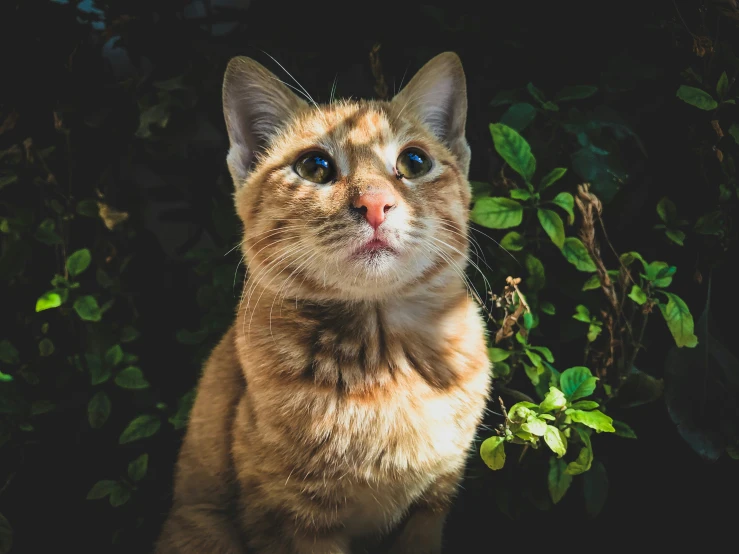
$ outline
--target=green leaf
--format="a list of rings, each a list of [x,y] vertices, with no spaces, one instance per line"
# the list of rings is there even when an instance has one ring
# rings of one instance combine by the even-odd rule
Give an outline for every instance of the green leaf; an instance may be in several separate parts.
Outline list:
[[[555,454],[560,458],[566,453],[567,447],[567,439],[560,429],[549,424],[544,434],[544,441]]]
[[[504,447],[505,439],[504,437],[494,436],[487,439],[481,444],[480,453],[482,459],[489,468],[493,470],[498,470],[502,469],[505,463],[505,452]]]
[[[82,273],[89,267],[92,258],[89,250],[85,248],[76,251],[69,256],[66,263],[66,267],[70,275],[74,277]]]
[[[637,252],[631,251],[633,252],[627,252],[623,254],[619,257],[620,261],[624,266],[629,267],[634,261],[639,260],[642,264],[646,272],[648,265],[642,256]]]
[[[131,480],[135,482],[141,481],[145,476],[147,472],[148,464],[148,453],[144,453],[128,464],[128,475]]]
[[[574,422],[581,423],[599,432],[615,432],[615,429],[612,424],[613,419],[599,410],[584,411],[570,408],[566,412]]]
[[[521,429],[533,435],[541,437],[545,434],[548,426],[545,420],[540,419],[532,414],[532,416],[527,419],[527,421],[522,424]]]
[[[9,554],[11,550],[13,542],[13,531],[11,526],[8,520],[0,513],[0,554]]]
[[[540,183],[539,189],[541,192],[562,178],[566,173],[568,169],[559,167],[553,169],[543,177]]]
[[[42,296],[37,299],[35,309],[36,312],[40,312],[49,309],[58,307],[62,305],[62,300],[61,295],[54,291],[46,291]]]
[[[725,70],[721,75],[717,83],[716,89],[719,99],[723,99],[725,96],[728,89],[728,78]]]
[[[702,90],[697,88],[684,85],[681,85],[677,91],[676,96],[687,103],[702,110],[710,111],[716,108],[718,104],[709,94]]]
[[[92,385],[97,385],[106,382],[110,377],[112,373],[110,367],[103,365],[100,355],[90,353],[86,353],[85,356],[86,363],[90,372]]]
[[[657,379],[633,366],[630,371],[622,383],[619,388],[617,397],[612,400],[612,403],[619,408],[629,408],[649,403],[661,397],[664,390],[664,383],[663,379]]]
[[[508,108],[505,113],[501,116],[500,123],[504,124],[513,129],[519,132],[523,131],[536,117],[536,108],[528,103],[515,103]]]
[[[131,493],[130,489],[126,486],[121,483],[116,483],[116,485],[110,493],[109,500],[111,506],[116,507],[120,506],[124,504],[130,499]]]
[[[594,401],[586,400],[583,400],[575,402],[571,405],[571,408],[579,410],[589,410],[594,409],[599,407],[599,403]]]
[[[108,419],[111,411],[111,401],[105,392],[101,390],[96,393],[90,400],[88,404],[88,419],[90,426],[94,429],[98,429],[102,427]]]
[[[544,94],[541,90],[534,86],[532,82],[529,82],[526,87],[527,90],[536,101],[543,105],[546,101],[546,98]]]
[[[92,296],[86,295],[77,298],[72,306],[82,320],[95,322],[100,321],[102,317],[102,313],[96,299]]]
[[[469,181],[471,187],[472,195],[472,203],[476,202],[479,198],[488,196],[490,191],[490,184],[486,182],[476,181]]]
[[[540,309],[544,314],[551,315],[555,315],[556,311],[556,309],[554,305],[550,302],[546,301],[540,303]]]
[[[652,282],[655,287],[666,287],[671,284],[672,278],[676,271],[676,266],[669,266],[667,263],[659,261],[654,261],[647,265],[645,277]]]
[[[126,325],[121,331],[120,338],[121,343],[126,343],[131,342],[137,339],[140,335],[139,331],[130,325]]]
[[[146,414],[137,417],[130,422],[119,438],[119,443],[124,444],[152,436],[158,432],[162,423],[157,416]]]
[[[544,399],[540,405],[540,411],[547,412],[560,409],[566,405],[567,400],[563,392],[555,387],[550,387],[548,392]]]
[[[580,438],[583,443],[583,445],[576,459],[568,464],[566,469],[566,473],[572,475],[577,475],[585,472],[590,469],[593,459],[593,454],[592,447],[589,436],[585,430],[578,427],[574,427]]]
[[[537,352],[542,355],[547,362],[552,363],[554,362],[554,357],[550,349],[546,347],[540,346],[530,346],[529,349]]]
[[[208,335],[209,331],[207,327],[205,327],[197,331],[192,332],[185,329],[181,329],[176,332],[176,337],[177,341],[183,344],[190,345],[194,345],[202,343]]]
[[[609,486],[609,482],[605,468],[602,463],[596,461],[593,464],[591,470],[586,473],[583,477],[583,488],[585,499],[585,506],[586,512],[589,518],[594,518],[598,516],[606,502]]]
[[[88,493],[86,498],[89,500],[98,499],[102,499],[109,495],[118,485],[117,481],[111,480],[102,480],[95,483]]]
[[[516,200],[524,201],[529,200],[532,196],[531,192],[525,189],[511,189],[510,192],[510,197]]]
[[[0,371],[0,383],[5,383],[12,382],[14,378],[13,377],[12,375],[4,373],[5,372]]]
[[[497,362],[501,362],[507,359],[511,355],[511,351],[502,349],[500,348],[492,347],[488,349],[488,354],[490,361],[494,363]]]
[[[493,365],[493,373],[494,377],[499,378],[505,378],[509,376],[511,370],[510,365],[505,362],[495,362]]]
[[[533,255],[530,254],[526,256],[525,264],[528,274],[526,281],[526,285],[531,291],[535,292],[541,290],[545,285],[546,280],[544,267],[541,261]]]
[[[592,318],[591,317],[589,310],[586,306],[582,305],[576,305],[576,312],[572,318],[585,323],[590,323]]]
[[[684,239],[686,238],[686,234],[680,230],[670,229],[666,229],[665,232],[666,236],[673,242],[681,246],[684,246]]]
[[[133,365],[122,370],[115,378],[115,383],[122,388],[131,389],[144,389],[149,387],[150,385],[144,377],[141,369]]]
[[[34,238],[47,245],[55,245],[62,244],[62,240],[55,230],[55,224],[53,219],[47,218],[40,223],[34,235]]]
[[[15,365],[20,363],[19,353],[12,343],[6,339],[3,339],[0,343],[0,361],[6,364],[11,365]]]
[[[39,343],[39,351],[40,355],[44,357],[49,356],[53,353],[55,349],[52,341],[48,338],[43,338]]]
[[[86,217],[95,218],[99,218],[99,208],[97,200],[93,199],[83,199],[77,203],[76,210],[77,213]]]
[[[562,460],[551,456],[549,460],[548,485],[549,493],[553,503],[556,504],[563,498],[570,486],[572,481],[572,476],[566,472],[567,464]]]
[[[537,209],[537,216],[542,227],[555,245],[559,248],[563,247],[565,238],[564,225],[559,215],[555,211],[544,209]]]
[[[615,430],[615,435],[625,438],[637,439],[637,435],[630,426],[625,423],[620,421],[614,420],[612,424]]]
[[[595,390],[597,378],[593,377],[589,369],[583,366],[575,366],[564,371],[560,377],[560,387],[569,401],[571,402],[591,395]]]
[[[529,312],[525,312],[523,316],[524,329],[528,330],[532,329],[534,325],[534,319],[533,315]]]
[[[738,145],[739,143],[739,126],[735,123],[734,123],[730,126],[729,131],[729,133]]]
[[[590,322],[587,335],[588,342],[594,342],[599,335],[602,331],[602,322],[595,320]]]
[[[596,274],[588,278],[588,280],[583,284],[582,291],[592,290],[600,288],[600,283],[599,276]]]
[[[579,270],[585,272],[596,272],[596,267],[585,246],[581,241],[581,240],[575,237],[568,237],[564,240],[564,244],[561,251],[566,259]]]
[[[678,347],[687,347],[692,348],[698,345],[698,340],[694,333],[694,325],[693,318],[688,307],[680,297],[672,293],[661,291],[668,299],[668,304],[659,303],[659,307]]]
[[[123,359],[123,352],[122,348],[118,343],[108,349],[105,354],[105,363],[110,367],[114,367],[121,363]]]
[[[503,229],[517,226],[521,224],[523,216],[523,207],[517,201],[504,197],[485,197],[478,200],[475,204],[470,214],[471,220],[476,223],[485,227],[497,229]]]
[[[677,210],[675,204],[669,198],[665,196],[658,202],[657,207],[657,212],[661,220],[668,225],[671,225],[677,221]]]
[[[594,86],[581,85],[577,86],[566,86],[562,88],[555,98],[557,102],[574,100],[585,99],[595,94],[598,90],[598,88]]]
[[[509,231],[503,238],[500,243],[501,247],[509,251],[521,251],[525,246],[525,240],[521,234],[515,231]]]
[[[634,284],[632,287],[631,291],[628,296],[630,298],[639,305],[644,305],[648,299],[647,295],[638,285]]]
[[[565,192],[560,192],[552,201],[553,203],[566,211],[568,215],[568,224],[572,225],[574,222],[574,200],[573,196],[569,193]]]
[[[527,181],[531,181],[536,169],[536,161],[532,153],[528,142],[513,129],[503,124],[499,123],[489,125],[495,148],[498,153],[510,167],[520,175]]]
[[[196,396],[196,389],[194,388],[185,394],[180,399],[179,398],[177,412],[172,416],[167,420],[178,430],[185,427],[188,421],[190,412]]]

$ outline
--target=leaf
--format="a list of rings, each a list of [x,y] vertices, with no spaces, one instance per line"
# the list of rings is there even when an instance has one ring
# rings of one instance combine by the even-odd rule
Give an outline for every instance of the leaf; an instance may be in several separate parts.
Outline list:
[[[647,295],[638,285],[634,284],[632,287],[631,291],[628,296],[630,298],[639,305],[644,305],[648,299]]]
[[[584,411],[570,408],[566,412],[574,422],[581,423],[599,432],[616,432],[612,424],[613,419],[599,410]]]
[[[123,444],[146,438],[152,436],[158,432],[162,423],[157,416],[146,414],[137,417],[130,422],[119,438],[119,444]]]
[[[594,320],[590,322],[587,334],[587,338],[589,342],[594,342],[599,335],[602,331],[602,322]]]
[[[657,212],[661,220],[666,224],[671,225],[677,221],[677,210],[675,204],[669,198],[665,196],[658,202],[657,207]]]
[[[571,154],[571,161],[572,167],[576,174],[585,182],[591,183],[591,189],[605,205],[610,202],[623,185],[629,180],[629,175],[624,168],[622,161],[617,152],[610,152],[597,147],[592,144],[588,143],[583,147]]]
[[[495,363],[496,362],[501,362],[507,359],[511,355],[511,351],[498,348],[492,347],[488,349],[488,356],[491,362]]]
[[[532,195],[528,190],[524,189],[511,189],[510,192],[510,197],[516,200],[525,201],[531,199]]]
[[[476,202],[479,198],[488,196],[490,191],[490,184],[486,182],[478,181],[469,181],[471,189],[472,195],[471,199],[472,203]]]
[[[583,283],[582,291],[593,290],[600,288],[600,281],[599,276],[596,274],[588,278],[584,284]]]
[[[586,323],[590,323],[592,318],[591,317],[589,310],[586,306],[582,305],[576,305],[576,312],[573,316],[573,319]]]
[[[122,370],[115,378],[115,383],[122,388],[131,389],[144,389],[149,387],[150,385],[144,377],[141,369],[133,365]]]
[[[51,355],[54,351],[54,345],[52,341],[47,338],[43,338],[39,343],[39,352],[41,356],[46,357]]]
[[[34,238],[47,245],[57,245],[63,242],[60,236],[57,234],[55,224],[53,219],[47,218],[40,223],[34,235]]]
[[[114,367],[121,363],[123,359],[123,352],[122,348],[118,343],[108,349],[105,354],[105,363],[110,367]]]
[[[639,260],[642,264],[646,272],[648,265],[642,256],[637,252],[631,251],[633,252],[627,252],[623,254],[619,257],[620,261],[624,266],[629,267],[634,261]]]
[[[549,460],[548,485],[549,493],[553,503],[556,504],[563,498],[570,486],[572,481],[572,476],[566,472],[567,464],[562,460],[551,456]]]
[[[553,203],[566,211],[568,215],[568,224],[572,225],[574,222],[574,199],[571,193],[564,192],[560,192],[552,201]]]
[[[540,404],[540,410],[543,412],[547,412],[560,409],[566,405],[567,400],[563,392],[555,387],[550,387],[548,392],[544,399]]]
[[[542,355],[545,360],[550,363],[554,363],[554,357],[550,349],[546,347],[540,346],[530,346],[529,349],[537,352]]]
[[[540,419],[533,414],[526,422],[522,424],[521,429],[536,436],[543,436],[546,432],[548,426],[545,420]]]
[[[73,304],[73,308],[82,320],[95,322],[100,321],[102,317],[102,313],[96,299],[92,296],[86,295],[77,298]]]
[[[721,75],[717,83],[716,90],[719,99],[723,99],[725,96],[728,89],[728,78],[725,70]]]
[[[109,500],[111,507],[118,507],[126,503],[130,499],[131,493],[130,489],[126,486],[120,483],[116,483],[116,485],[110,493]]]
[[[70,275],[74,277],[82,273],[89,267],[92,258],[89,250],[85,248],[76,251],[69,256],[66,262],[66,267]]]
[[[540,183],[539,189],[541,192],[562,178],[566,173],[568,169],[559,167],[553,169],[543,177]]]
[[[599,407],[599,403],[594,401],[586,400],[583,400],[572,403],[570,407],[574,409],[581,410],[589,410],[594,409]]]
[[[99,210],[97,202],[95,199],[83,199],[77,203],[76,208],[76,213],[83,216],[93,218],[99,218]]]
[[[614,420],[612,424],[615,430],[615,435],[625,438],[637,439],[637,436],[631,427],[625,423],[620,421]]]
[[[62,305],[62,300],[61,295],[54,291],[46,291],[42,296],[37,299],[35,309],[36,312],[40,312],[45,310],[54,308],[58,307]]]
[[[11,365],[15,365],[20,363],[19,353],[12,343],[6,339],[3,339],[0,343],[0,361],[6,364]]]
[[[536,161],[532,153],[528,142],[513,129],[503,124],[499,123],[489,125],[495,148],[498,153],[510,167],[520,175],[527,181],[531,181],[536,169]]]
[[[497,362],[493,364],[493,373],[494,377],[499,378],[505,378],[509,375],[511,370],[510,365],[504,362]]]
[[[0,371],[0,383],[5,383],[12,382],[14,378],[13,377],[12,375],[4,373],[5,372]]]
[[[551,450],[561,458],[566,453],[567,447],[567,439],[560,429],[549,424],[544,434],[544,441]]]
[[[542,227],[555,245],[559,248],[563,247],[565,238],[564,225],[559,215],[555,211],[544,209],[537,209],[537,216]]]
[[[589,254],[584,244],[577,237],[567,237],[564,241],[561,251],[566,259],[579,270],[585,272],[596,272],[596,267]]]
[[[521,224],[523,216],[523,207],[517,201],[504,197],[485,197],[478,200],[475,204],[470,214],[471,220],[476,223],[485,227],[496,229],[503,229],[517,226]]]
[[[571,475],[577,475],[585,472],[590,469],[593,459],[593,453],[590,438],[586,431],[578,427],[574,427],[580,438],[583,443],[583,445],[576,459],[567,465],[566,472]]]
[[[525,246],[525,240],[521,234],[515,231],[509,231],[503,238],[500,243],[501,247],[509,251],[521,251]]]
[[[589,396],[594,392],[596,385],[597,378],[593,377],[589,369],[583,366],[575,366],[564,371],[560,377],[560,388],[570,402]]]
[[[532,84],[534,83],[529,82],[526,87],[527,90],[535,100],[541,104],[546,103],[546,99],[544,93],[539,89]]]
[[[103,365],[101,357],[98,354],[86,353],[85,358],[87,366],[90,372],[91,380],[91,385],[97,385],[106,382],[110,377],[112,373],[110,367]]]
[[[738,145],[739,143],[739,125],[735,123],[734,123],[730,126],[729,131],[729,133]]]
[[[505,452],[504,447],[505,439],[504,437],[494,436],[487,439],[481,444],[480,451],[481,457],[487,466],[492,470],[497,470],[502,469],[505,463]]]
[[[709,94],[702,90],[697,88],[684,85],[681,85],[677,91],[676,96],[687,103],[702,110],[710,111],[716,108],[718,104]]]
[[[86,497],[89,500],[100,499],[104,498],[110,494],[118,485],[117,481],[111,480],[102,480],[95,483],[88,493]]]
[[[554,305],[550,302],[545,301],[540,303],[540,309],[544,314],[551,315],[555,315],[556,311],[556,309]]]
[[[141,481],[145,476],[147,472],[148,462],[148,453],[144,453],[128,464],[128,475],[131,480],[135,482]]]
[[[546,280],[544,267],[541,261],[533,255],[530,254],[526,256],[525,263],[528,274],[526,281],[526,285],[530,290],[535,292],[541,290],[545,285]]]
[[[126,343],[131,342],[137,339],[140,335],[139,331],[130,325],[126,325],[121,331],[120,338],[121,343]]]
[[[555,98],[557,102],[574,100],[585,99],[595,94],[598,90],[598,88],[594,86],[581,85],[577,86],[566,86],[562,88]]]
[[[91,398],[88,404],[88,419],[90,426],[94,429],[98,429],[102,427],[108,419],[111,411],[111,401],[104,391],[100,390]]]
[[[596,461],[593,464],[591,470],[586,473],[583,477],[583,488],[585,499],[585,507],[588,517],[592,519],[598,516],[602,510],[608,495],[609,483],[606,470],[602,463]]]
[[[179,398],[177,412],[172,416],[167,420],[175,427],[176,431],[186,426],[188,421],[190,412],[196,396],[196,389],[194,388],[185,394],[180,399]]]
[[[0,554],[9,554],[11,550],[13,542],[13,531],[11,526],[8,520],[0,513]]]
[[[612,400],[612,404],[620,408],[628,408],[645,404],[654,401],[662,396],[665,382],[661,379],[657,379],[647,373],[643,372],[632,366],[631,370],[624,381],[619,388],[617,396]]]
[[[678,347],[684,347],[693,348],[698,345],[698,340],[694,333],[694,325],[693,318],[688,307],[680,297],[672,293],[661,291],[668,299],[667,305],[659,304],[659,307]]]
[[[673,242],[681,246],[684,246],[684,239],[686,238],[686,234],[680,230],[670,229],[666,229],[665,232],[666,236]]]
[[[501,116],[500,123],[504,124],[513,129],[519,132],[523,131],[535,118],[537,113],[535,107],[528,103],[515,103],[508,108],[505,113]]]

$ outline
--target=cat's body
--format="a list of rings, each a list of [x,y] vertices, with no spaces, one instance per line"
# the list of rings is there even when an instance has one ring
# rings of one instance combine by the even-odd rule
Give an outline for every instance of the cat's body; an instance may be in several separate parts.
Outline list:
[[[228,163],[237,186],[236,206],[245,227],[244,249],[250,272],[236,321],[207,362],[178,462],[174,504],[157,546],[157,553],[358,553],[403,523],[383,552],[440,553],[443,521],[457,489],[490,386],[483,322],[458,270],[465,265],[469,188],[466,177],[469,155],[464,138],[464,79],[459,102],[459,60],[447,53],[428,64],[393,103],[340,103],[313,110],[303,105],[253,61],[232,62],[224,87],[224,101],[232,146]],[[429,87],[441,93],[441,109],[429,120],[416,102]],[[288,125],[271,134],[258,126],[269,116]],[[261,137],[268,152],[254,168],[252,156]],[[321,184],[324,163],[331,163],[335,180]],[[325,159],[304,161],[305,152],[319,149]],[[423,171],[415,180],[398,174],[400,168]],[[448,79],[432,88],[433,68]],[[399,159],[412,144],[410,163]],[[273,87],[271,99],[258,94]],[[425,155],[434,162],[421,167]],[[437,138],[443,128],[450,136]]]

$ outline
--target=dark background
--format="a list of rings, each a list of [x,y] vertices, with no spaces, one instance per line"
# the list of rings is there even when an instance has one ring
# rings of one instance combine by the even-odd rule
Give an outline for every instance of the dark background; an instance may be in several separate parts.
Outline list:
[[[102,19],[69,3],[4,1],[0,9],[0,115],[21,114],[12,130],[0,135],[0,151],[31,136],[38,147],[58,146],[48,165],[75,198],[94,198],[96,187],[110,204],[130,217],[114,242],[119,253],[134,253],[123,279],[141,337],[133,346],[152,388],[140,394],[114,392],[112,418],[101,431],[91,430],[85,417],[90,386],[59,385],[58,411],[37,424],[36,438],[22,448],[13,442],[0,449],[0,470],[6,485],[0,493],[0,510],[14,526],[14,554],[49,551],[144,552],[149,548],[169,505],[173,465],[182,431],[169,428],[148,440],[150,473],[126,505],[112,509],[105,500],[84,499],[93,482],[125,473],[126,464],[143,450],[138,444],[117,445],[117,435],[138,407],[162,401],[172,408],[194,384],[202,360],[238,298],[238,290],[216,300],[195,296],[213,265],[200,272],[186,253],[199,247],[217,251],[231,276],[239,259],[236,252],[223,256],[235,243],[239,230],[231,209],[225,159],[227,139],[221,113],[220,84],[227,61],[236,54],[252,57],[288,81],[265,52],[277,59],[319,102],[327,101],[335,77],[338,97],[373,97],[376,93],[368,53],[376,43],[390,92],[435,54],[452,49],[460,55],[467,75],[469,106],[467,133],[472,150],[471,180],[492,180],[501,167],[487,128],[505,109],[489,105],[496,92],[532,83],[552,93],[565,85],[595,84],[637,134],[648,156],[641,155],[633,145],[621,152],[630,177],[604,211],[611,239],[619,251],[638,249],[647,259],[667,259],[679,268],[674,287],[698,316],[706,299],[706,282],[693,276],[713,265],[713,313],[724,341],[734,351],[735,274],[720,263],[732,253],[715,254],[696,240],[683,248],[655,239],[656,201],[668,194],[691,222],[711,205],[716,182],[697,154],[705,123],[674,96],[688,65],[710,63],[696,57],[686,25],[697,34],[704,20],[712,35],[737,45],[737,21],[700,2],[496,2],[292,3],[255,1],[239,10],[201,11],[185,0],[96,1]],[[614,414],[637,430],[638,441],[598,437],[595,456],[609,469],[609,499],[595,520],[586,518],[579,482],[551,511],[525,510],[511,519],[495,491],[512,484],[525,486],[515,468],[492,474],[476,458],[447,527],[448,552],[551,547],[607,549],[618,544],[677,546],[694,537],[707,544],[736,535],[737,462],[724,455],[716,462],[704,461],[680,435],[661,400]],[[1,332],[19,346],[32,341],[27,313],[59,265],[53,255],[28,257],[23,279],[0,283]],[[143,107],[156,92],[151,83],[182,76],[198,98],[170,116],[166,129],[136,134]],[[653,321],[654,332],[637,365],[656,377],[662,377],[671,336]],[[207,337],[198,347],[177,342],[176,331],[197,328],[206,308],[223,302]],[[0,210],[7,201],[36,207],[45,193],[15,186],[0,190]],[[70,243],[83,247],[88,238],[108,231],[87,221],[70,230]],[[552,328],[549,345],[560,359],[578,363],[581,346],[556,346],[557,328]],[[71,325],[64,340],[70,352],[88,340]],[[111,546],[111,534],[122,527],[116,546]],[[119,48],[103,47],[117,36]]]

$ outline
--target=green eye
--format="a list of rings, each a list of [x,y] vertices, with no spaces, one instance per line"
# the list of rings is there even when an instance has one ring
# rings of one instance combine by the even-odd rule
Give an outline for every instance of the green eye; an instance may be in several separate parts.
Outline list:
[[[319,184],[324,184],[328,182],[333,178],[335,173],[333,165],[329,158],[323,154],[318,152],[314,152],[303,155],[296,163],[294,169],[297,174],[304,179]]]
[[[403,151],[399,156],[396,162],[396,170],[399,178],[415,179],[429,173],[432,167],[432,162],[425,152],[417,148],[412,147]]]

